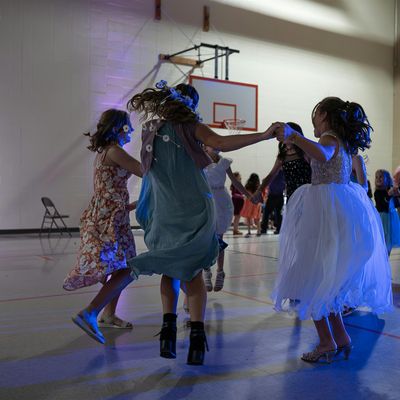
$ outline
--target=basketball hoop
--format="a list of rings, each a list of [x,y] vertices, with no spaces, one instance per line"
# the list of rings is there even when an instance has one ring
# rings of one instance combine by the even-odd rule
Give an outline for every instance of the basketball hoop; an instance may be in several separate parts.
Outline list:
[[[246,122],[245,120],[241,119],[225,119],[223,122],[223,126],[225,126],[229,131],[229,133],[233,135],[241,133],[240,132]]]

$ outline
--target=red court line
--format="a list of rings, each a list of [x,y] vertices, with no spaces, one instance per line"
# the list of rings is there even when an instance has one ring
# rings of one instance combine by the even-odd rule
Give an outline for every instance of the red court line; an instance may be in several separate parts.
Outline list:
[[[98,290],[94,291],[76,292],[69,293],[55,294],[38,296],[26,297],[16,298],[6,299],[0,300],[0,303],[4,303],[16,301],[21,301],[34,300],[47,298],[60,297],[69,296],[80,295],[98,293]],[[150,284],[146,285],[136,285],[125,289],[123,290],[131,289],[140,288],[159,287],[159,284]]]
[[[16,301],[23,301],[40,299],[58,297],[78,295],[91,294],[99,292],[97,291],[73,292],[57,294],[46,295],[38,296],[26,297],[6,299],[0,300],[0,303],[4,303]],[[276,274],[271,272],[272,273],[267,273],[251,274],[245,275],[227,276],[226,279],[235,279],[244,277],[248,277],[261,276],[271,274]],[[158,287],[160,284],[150,284],[146,285],[135,285],[125,288],[128,289],[141,288]]]
[[[359,329],[373,333],[377,333],[376,334],[385,336],[397,339],[400,339],[400,336],[384,332],[379,331],[372,329],[356,325],[347,323],[345,323],[345,325],[351,327]]]
[[[353,324],[345,323],[345,325],[354,328],[362,330],[380,335],[398,339],[400,340],[400,336],[368,328]],[[260,303],[269,305],[273,305],[273,303],[271,302],[264,301],[253,297],[247,296],[233,292],[222,290],[222,292],[235,296],[239,297],[253,301]]]

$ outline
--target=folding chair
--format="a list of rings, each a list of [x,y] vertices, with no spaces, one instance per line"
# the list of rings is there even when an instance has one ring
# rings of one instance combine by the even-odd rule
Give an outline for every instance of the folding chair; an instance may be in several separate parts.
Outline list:
[[[69,218],[69,215],[61,215],[56,208],[54,204],[50,199],[46,197],[42,197],[41,200],[45,208],[45,213],[43,217],[42,223],[39,235],[40,237],[44,229],[44,225],[49,223],[51,221],[50,225],[48,228],[48,236],[50,236],[51,231],[53,224],[62,235],[64,231],[68,233],[71,238],[72,236],[68,229],[68,228],[63,218]],[[62,224],[64,226],[59,226]]]

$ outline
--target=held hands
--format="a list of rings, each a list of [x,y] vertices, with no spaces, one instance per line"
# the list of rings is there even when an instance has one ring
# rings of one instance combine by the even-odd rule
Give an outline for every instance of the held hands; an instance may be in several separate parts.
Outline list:
[[[279,127],[276,131],[276,137],[279,142],[285,142],[294,143],[295,140],[297,136],[298,135],[296,131],[291,128],[288,124],[280,123]]]
[[[271,139],[275,137],[276,137],[277,130],[281,127],[282,124],[278,122],[276,122],[272,124],[271,125],[264,133],[263,131],[264,139],[267,140]]]
[[[136,209],[137,205],[137,201],[135,201],[133,202],[128,204],[127,209],[128,211],[132,211]]]
[[[251,197],[250,199],[253,204],[255,204],[262,203],[263,201],[262,192],[257,190]]]

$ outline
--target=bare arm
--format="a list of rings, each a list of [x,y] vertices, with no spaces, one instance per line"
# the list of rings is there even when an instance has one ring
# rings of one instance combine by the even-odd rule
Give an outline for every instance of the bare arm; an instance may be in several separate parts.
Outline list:
[[[274,179],[278,174],[282,167],[282,162],[277,158],[273,167],[268,175],[263,179],[261,184],[257,191],[261,193],[265,188],[269,186]]]
[[[368,191],[367,175],[366,172],[365,164],[361,155],[356,155],[352,157],[352,168],[356,175],[357,180],[360,185],[367,191]]]
[[[138,203],[137,199],[136,201],[134,201],[130,203],[129,203],[127,207],[128,211],[132,211],[136,209],[137,205],[137,201]]]
[[[199,123],[197,126],[195,134],[196,139],[206,145],[224,152],[236,150],[259,142],[265,140],[273,139],[275,131],[281,124],[273,124],[264,132],[251,134],[222,136],[217,134],[206,125]]]
[[[139,177],[142,177],[141,165],[139,161],[132,157],[124,150],[118,146],[112,146],[107,153],[107,157],[113,162],[126,170]]]
[[[268,187],[277,175],[281,169],[282,165],[281,161],[277,158],[273,167],[270,172],[262,181],[261,185],[253,195],[250,200],[255,204],[264,202],[263,201],[263,196],[262,194],[266,187]]]
[[[283,124],[281,129],[277,131],[277,139],[282,142],[289,142],[296,145],[300,148],[311,158],[321,162],[326,162],[335,156],[338,149],[338,139],[331,135],[327,135],[320,138],[319,143],[308,139],[298,133],[289,126],[287,124]]]
[[[226,170],[228,176],[230,179],[234,187],[238,190],[245,196],[250,199],[250,195],[241,182],[239,182],[233,174],[233,173],[230,167]]]

